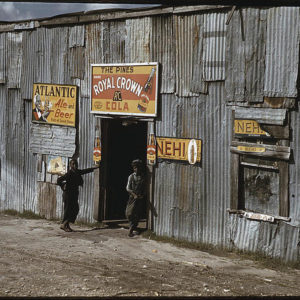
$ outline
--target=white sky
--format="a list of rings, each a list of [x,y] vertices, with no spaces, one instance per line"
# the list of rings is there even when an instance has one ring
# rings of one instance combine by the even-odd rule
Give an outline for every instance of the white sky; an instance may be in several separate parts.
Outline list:
[[[83,11],[114,8],[132,8],[143,7],[146,5],[128,4],[97,4],[75,3],[42,3],[36,2],[32,3],[20,2],[0,2],[0,21],[14,21],[30,19],[34,19],[46,17],[50,17],[56,15],[69,13]]]

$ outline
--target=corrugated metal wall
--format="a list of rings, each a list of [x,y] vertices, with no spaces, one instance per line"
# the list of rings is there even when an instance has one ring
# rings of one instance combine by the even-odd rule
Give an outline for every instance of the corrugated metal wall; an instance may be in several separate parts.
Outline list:
[[[76,84],[79,88],[79,129],[66,130],[62,137],[69,141],[66,151],[58,154],[69,156],[73,153],[78,154],[80,168],[91,167],[95,125],[95,118],[90,115],[90,65],[94,63],[121,63],[158,61],[160,65],[160,82],[159,113],[155,126],[156,136],[202,139],[202,160],[200,166],[174,162],[160,161],[155,169],[154,207],[158,215],[154,219],[154,229],[157,234],[171,236],[192,241],[238,248],[249,251],[256,251],[288,261],[299,259],[299,235],[300,219],[298,195],[300,191],[298,168],[299,158],[299,112],[292,112],[291,125],[293,134],[291,146],[294,159],[290,164],[290,223],[281,222],[277,224],[253,221],[230,214],[226,211],[230,206],[230,169],[231,109],[228,103],[243,106],[264,101],[264,96],[296,97],[299,56],[299,7],[277,7],[268,9],[246,8],[235,11],[229,25],[225,25],[227,11],[173,14],[96,22],[91,24],[43,27],[15,32],[0,33],[0,143],[1,172],[0,189],[0,209],[32,210],[47,217],[60,217],[62,209],[61,190],[53,184],[53,178],[37,172],[38,160],[42,160],[41,152],[35,156],[30,149],[35,141],[31,140],[37,125],[31,125],[32,83],[37,82],[64,84]],[[93,173],[84,176],[85,184],[80,193],[80,207],[79,220],[93,222],[93,193],[91,188],[94,178]]]
[[[271,97],[297,97],[297,90],[296,86],[298,74],[299,49],[300,29],[299,25],[300,21],[300,7],[277,7],[268,10],[267,18],[266,69],[264,88],[265,95]],[[289,73],[289,77],[285,75]]]
[[[210,84],[208,95],[190,98],[180,98],[173,95],[162,95],[162,116],[166,116],[156,123],[156,136],[163,136],[202,139],[203,143],[201,165],[191,165],[175,162],[170,163],[164,162],[159,163],[155,175],[155,206],[158,214],[154,227],[157,234],[172,236],[193,241],[225,245],[226,241],[225,234],[226,210],[229,206],[230,195],[229,190],[230,166],[230,154],[228,149],[231,138],[231,127],[226,124],[230,124],[231,113],[225,105],[224,82]]]

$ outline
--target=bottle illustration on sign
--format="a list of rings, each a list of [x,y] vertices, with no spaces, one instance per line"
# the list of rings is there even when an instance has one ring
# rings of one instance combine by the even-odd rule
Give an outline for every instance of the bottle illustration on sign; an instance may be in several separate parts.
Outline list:
[[[149,133],[147,148],[147,160],[149,161],[149,165],[154,165],[156,161],[156,144],[155,140],[154,135],[152,132],[150,135]]]
[[[99,133],[99,129],[96,129],[94,145],[93,158],[94,162],[98,165],[101,160],[101,143]]]
[[[138,104],[138,109],[142,112],[146,112],[149,102],[149,98],[145,93],[148,93],[150,88],[152,87],[152,81],[156,70],[154,66],[151,70],[150,74],[145,84],[143,90],[144,90],[145,94],[144,92],[141,96],[141,98]]]

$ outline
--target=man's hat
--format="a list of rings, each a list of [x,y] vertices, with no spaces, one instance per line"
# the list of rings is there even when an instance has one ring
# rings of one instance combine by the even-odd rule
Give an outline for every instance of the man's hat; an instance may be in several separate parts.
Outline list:
[[[141,166],[142,165],[142,161],[140,159],[137,159],[133,160],[131,164],[133,166],[131,167],[136,166]]]

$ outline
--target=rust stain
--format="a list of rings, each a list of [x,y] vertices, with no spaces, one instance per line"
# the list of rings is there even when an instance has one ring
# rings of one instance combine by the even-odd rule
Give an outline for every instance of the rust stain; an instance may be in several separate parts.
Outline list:
[[[269,106],[273,108],[283,108],[284,102],[286,100],[282,97],[274,98],[276,97],[264,97],[264,102]]]

